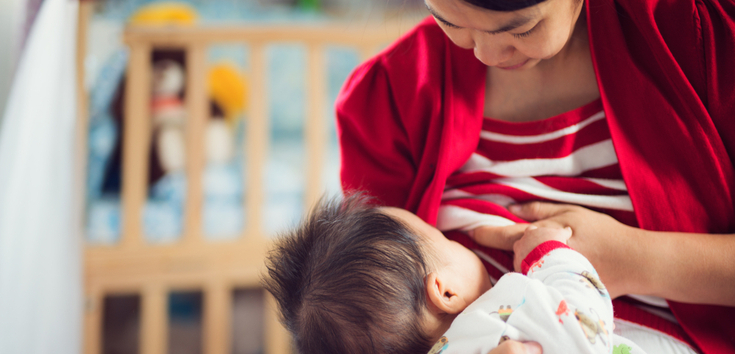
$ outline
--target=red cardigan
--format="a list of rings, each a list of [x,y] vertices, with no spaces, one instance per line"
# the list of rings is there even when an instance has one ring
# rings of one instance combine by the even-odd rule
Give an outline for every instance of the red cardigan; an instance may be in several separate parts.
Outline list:
[[[585,0],[591,51],[602,101],[622,172],[641,228],[649,230],[712,233],[735,233],[735,30],[735,3],[730,0]],[[380,54],[358,67],[348,80],[337,100],[337,114],[342,157],[342,182],[344,190],[365,189],[387,204],[411,210],[428,222],[434,224],[447,177],[461,166],[477,147],[483,116],[485,66],[475,58],[472,52],[455,46],[430,17]],[[670,301],[670,306],[686,334],[663,328],[667,332],[695,344],[704,353],[735,353],[735,307],[683,304]]]

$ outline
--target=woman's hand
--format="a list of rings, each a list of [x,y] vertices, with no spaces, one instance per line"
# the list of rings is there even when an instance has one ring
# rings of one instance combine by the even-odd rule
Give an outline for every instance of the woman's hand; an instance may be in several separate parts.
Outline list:
[[[583,207],[572,205],[541,202],[533,202],[512,206],[509,210],[519,217],[540,226],[557,227],[571,227],[573,235],[567,242],[570,247],[588,258],[596,269],[611,295],[614,298],[631,292],[634,283],[640,280],[637,275],[642,267],[638,267],[635,262],[639,260],[632,252],[639,240],[635,236],[636,229],[623,224],[608,215],[590,210]]]
[[[502,343],[497,347],[491,350],[488,354],[542,354],[542,350],[541,346],[537,343],[533,342],[528,342],[524,343],[516,341],[511,340],[507,340]]]
[[[637,229],[624,225],[611,217],[579,206],[541,202],[530,202],[509,207],[509,210],[519,217],[541,227],[560,228],[571,227],[573,235],[568,241],[568,245],[588,258],[598,272],[613,298],[634,291],[634,285],[642,282],[639,271],[646,267],[636,262],[643,261],[634,253],[641,238],[636,236]],[[508,244],[520,240],[527,225],[519,224],[506,227],[482,227],[475,229],[470,236],[479,244],[498,248],[507,249]],[[522,258],[513,263],[520,264]]]

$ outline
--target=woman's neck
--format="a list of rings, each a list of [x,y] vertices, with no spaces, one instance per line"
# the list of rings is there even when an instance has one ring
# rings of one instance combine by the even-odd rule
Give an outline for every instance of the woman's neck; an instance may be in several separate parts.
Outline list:
[[[536,66],[523,71],[506,71],[490,66],[487,71],[484,111],[484,117],[513,122],[522,122],[542,120],[575,109],[600,97],[599,91],[589,48],[586,21],[586,15],[582,12],[567,42],[560,52],[553,57],[539,62]]]

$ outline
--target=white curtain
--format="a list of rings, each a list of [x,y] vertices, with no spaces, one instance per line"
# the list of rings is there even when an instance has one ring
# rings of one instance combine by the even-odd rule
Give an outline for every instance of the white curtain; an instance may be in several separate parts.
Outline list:
[[[0,354],[77,354],[81,352],[82,304],[82,281],[81,198],[83,194],[78,188],[79,176],[75,176],[75,125],[76,121],[75,68],[76,31],[78,8],[78,0],[45,0],[32,28],[19,62],[0,129]]]
[[[0,123],[1,125],[7,97],[10,89],[10,83],[14,74],[21,46],[23,35],[24,21],[26,17],[25,4],[25,0],[0,0]]]

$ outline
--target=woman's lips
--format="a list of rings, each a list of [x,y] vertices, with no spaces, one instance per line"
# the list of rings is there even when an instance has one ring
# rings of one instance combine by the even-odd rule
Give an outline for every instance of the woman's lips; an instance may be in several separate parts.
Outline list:
[[[505,70],[512,70],[517,69],[525,65],[530,59],[526,59],[526,60],[518,64],[517,64],[510,66],[500,67],[502,66],[496,66],[499,68]]]

